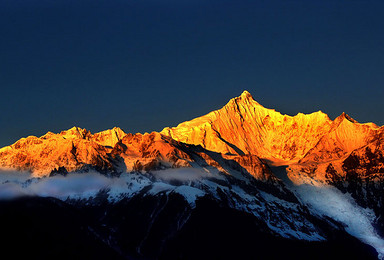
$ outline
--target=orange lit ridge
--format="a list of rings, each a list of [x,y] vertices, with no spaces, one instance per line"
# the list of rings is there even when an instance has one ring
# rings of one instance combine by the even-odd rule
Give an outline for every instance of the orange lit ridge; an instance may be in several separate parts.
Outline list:
[[[253,99],[249,91],[244,91],[240,96],[232,99],[222,108],[174,127],[166,127],[160,133],[128,134],[118,127],[93,134],[87,130],[77,127],[55,134],[50,132],[40,137],[31,136],[24,138],[9,146],[0,149],[0,167],[8,169],[30,170],[36,175],[47,175],[55,169],[62,168],[69,172],[91,166],[96,169],[111,171],[148,171],[171,167],[191,167],[196,163],[195,153],[208,165],[226,173],[226,166],[214,156],[218,153],[224,160],[232,160],[239,164],[255,177],[259,179],[271,178],[265,163],[272,165],[290,165],[292,180],[304,166],[313,163],[329,165],[329,162],[334,162],[336,170],[344,159],[352,152],[371,144],[384,130],[372,123],[360,124],[344,113],[332,121],[326,114],[320,111],[309,114],[300,113],[295,116],[283,115],[273,109],[265,108]]]

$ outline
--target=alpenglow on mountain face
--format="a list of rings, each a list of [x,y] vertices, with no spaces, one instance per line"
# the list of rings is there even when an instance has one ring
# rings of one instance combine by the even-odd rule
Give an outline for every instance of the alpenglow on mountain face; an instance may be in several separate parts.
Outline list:
[[[85,129],[75,127],[57,134],[49,132],[41,137],[30,136],[0,150],[0,166],[5,177],[0,177],[0,199],[4,198],[18,200],[12,204],[0,203],[0,210],[15,207],[25,215],[29,205],[39,197],[38,206],[57,212],[63,211],[62,203],[79,219],[85,219],[76,224],[88,231],[77,233],[87,241],[86,246],[99,248],[102,255],[119,259],[197,258],[202,256],[223,258],[244,257],[287,257],[305,258],[315,254],[321,257],[339,255],[345,257],[383,258],[384,241],[381,237],[384,231],[384,144],[384,127],[379,127],[372,123],[360,124],[345,113],[333,120],[320,111],[311,114],[283,115],[275,110],[266,108],[255,101],[249,92],[245,91],[239,97],[233,98],[222,108],[174,127],[166,127],[160,132],[137,134],[126,133],[118,127],[94,134]],[[12,213],[0,213],[0,221],[12,219]],[[279,246],[281,251],[265,249]]]

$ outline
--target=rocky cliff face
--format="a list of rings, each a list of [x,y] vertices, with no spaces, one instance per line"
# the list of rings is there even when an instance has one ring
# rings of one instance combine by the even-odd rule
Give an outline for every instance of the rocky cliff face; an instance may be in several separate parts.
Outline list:
[[[30,136],[21,139],[12,145],[0,149],[0,167],[7,169],[26,170],[34,172],[37,175],[47,175],[54,170],[63,167],[68,171],[73,171],[80,170],[86,167],[90,166],[100,170],[112,170],[113,167],[109,159],[108,150],[106,147],[93,140],[93,135],[87,130],[75,127],[57,134],[49,132],[41,137]]]
[[[68,171],[75,171],[90,165],[102,170],[127,171],[145,171],[173,167],[193,167],[194,163],[198,165],[203,161],[209,165],[215,165],[221,171],[225,171],[226,165],[235,164],[239,165],[252,176],[261,179],[268,179],[268,167],[266,163],[274,165],[292,165],[291,178],[296,179],[300,172],[316,173],[317,179],[324,179],[328,165],[332,162],[332,167],[338,170],[340,175],[345,175],[340,165],[352,152],[375,141],[384,129],[372,124],[360,124],[344,113],[333,121],[325,114],[319,111],[308,115],[300,114],[293,116],[283,115],[275,110],[265,108],[253,99],[249,92],[245,91],[238,97],[231,99],[224,107],[201,117],[180,124],[176,127],[166,128],[159,133],[143,134],[127,134],[119,127],[93,134],[88,130],[75,127],[57,134],[49,132],[43,136],[22,138],[13,145],[0,149],[0,167],[29,170],[38,174],[45,175],[58,168],[64,168]]]
[[[300,161],[300,163],[308,163],[312,162],[316,163],[330,161],[342,158],[356,149],[363,147],[376,139],[379,128],[372,124],[360,124],[344,113],[334,120],[328,133],[324,134],[316,145],[311,149],[307,153]]]
[[[320,140],[317,145],[308,152],[298,163],[290,165],[287,170],[289,178],[297,185],[305,184],[316,185],[330,185],[335,187],[344,193],[349,193],[359,205],[364,208],[371,209],[375,212],[376,220],[376,224],[379,228],[380,232],[384,232],[384,219],[383,208],[384,198],[382,192],[384,188],[384,148],[383,144],[384,128],[371,124],[360,124],[343,113],[342,115],[333,122],[332,129],[325,135]]]
[[[249,92],[244,91],[241,96],[232,99],[221,109],[212,112],[206,115],[187,122],[181,123],[177,127],[165,128],[161,133],[169,136],[178,141],[198,145],[202,145],[206,149],[225,154],[252,154],[264,159],[272,161],[293,161],[301,159],[319,140],[322,136],[330,130],[332,123],[328,116],[320,111],[312,114],[306,115],[300,113],[294,117],[282,114],[274,110],[265,108],[254,100]]]
[[[4,147],[0,151],[0,166],[4,169],[10,169],[30,171],[36,176],[46,176],[52,173],[64,173],[76,171],[86,171],[93,169],[98,171],[118,173],[127,172],[146,172],[171,168],[190,167],[209,168],[228,174],[234,174],[238,177],[247,178],[251,177],[260,180],[277,180],[273,175],[266,164],[254,155],[225,155],[210,151],[201,147],[180,142],[156,132],[141,134],[126,134],[120,129],[114,129],[92,134],[85,129],[75,127],[57,134],[49,133],[40,137],[31,136],[21,139],[11,146]]]
[[[178,144],[174,141],[161,135],[161,134],[154,132],[150,134],[128,134],[119,142],[115,146],[112,152],[115,158],[122,158],[126,171],[148,171],[158,169],[186,167],[191,167],[190,163],[193,160],[188,154],[177,148]]]
[[[103,146],[107,147],[112,148],[116,145],[116,143],[120,141],[126,134],[122,129],[118,127],[114,127],[113,129],[109,129],[98,133],[96,133],[92,136],[92,140]]]

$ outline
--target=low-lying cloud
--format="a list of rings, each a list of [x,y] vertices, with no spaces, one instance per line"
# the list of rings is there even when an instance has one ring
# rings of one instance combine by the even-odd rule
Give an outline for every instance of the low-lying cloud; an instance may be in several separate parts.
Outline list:
[[[159,171],[155,171],[150,174],[124,173],[119,177],[108,177],[96,172],[82,173],[72,173],[65,176],[57,175],[52,177],[34,178],[29,172],[5,171],[0,171],[0,199],[12,199],[23,196],[55,197],[63,200],[74,197],[83,198],[88,198],[94,196],[101,190],[109,190],[113,196],[117,196],[121,194],[132,194],[140,190],[144,187],[155,183],[159,183],[177,181],[182,184],[186,184],[208,178],[215,178],[224,179],[217,173],[211,173],[200,169],[186,168],[168,169]]]
[[[91,196],[97,194],[100,190],[109,188],[115,186],[123,186],[127,184],[122,179],[116,178],[109,178],[98,173],[78,173],[71,174],[65,177],[58,175],[53,177],[39,178],[32,178],[31,174],[20,172],[21,173],[13,172],[0,172],[0,199],[11,199],[23,196],[55,197],[61,199],[65,199],[72,196]]]

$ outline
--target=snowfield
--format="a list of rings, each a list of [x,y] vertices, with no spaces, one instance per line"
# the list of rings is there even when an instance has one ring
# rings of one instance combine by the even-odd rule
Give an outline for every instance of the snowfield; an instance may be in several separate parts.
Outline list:
[[[264,221],[273,233],[283,237],[311,241],[321,241],[326,239],[318,230],[314,224],[303,215],[303,204],[307,207],[312,215],[322,218],[326,216],[344,225],[347,232],[361,241],[374,247],[379,254],[380,259],[384,257],[384,240],[378,235],[373,226],[375,219],[374,213],[368,209],[364,209],[357,205],[351,197],[330,186],[310,185],[290,186],[291,191],[299,198],[300,203],[285,200],[267,192],[254,189],[248,190],[250,186],[240,182],[235,184],[230,182],[224,174],[211,173],[201,169],[169,169],[161,171],[156,171],[151,174],[131,173],[124,173],[117,177],[108,177],[96,172],[82,173],[73,173],[66,176],[57,175],[52,177],[34,178],[27,172],[1,172],[0,177],[0,199],[8,200],[23,196],[54,197],[64,201],[71,200],[86,200],[89,204],[101,192],[106,192],[109,203],[115,203],[123,199],[139,196],[155,196],[161,194],[177,193],[185,198],[191,208],[195,207],[198,199],[208,195],[219,201],[225,197],[229,206],[235,209],[250,213]]]

